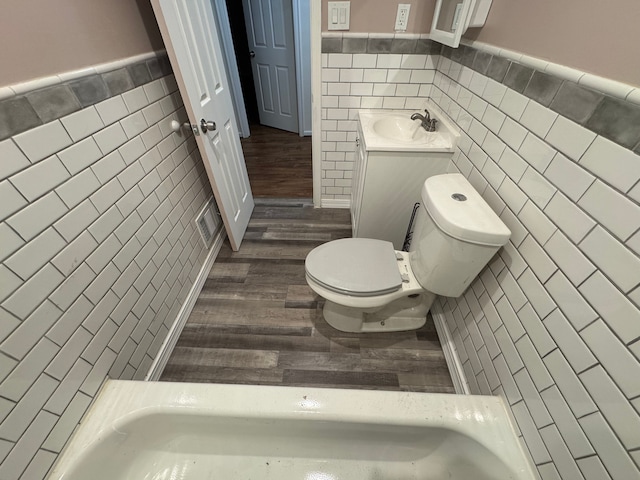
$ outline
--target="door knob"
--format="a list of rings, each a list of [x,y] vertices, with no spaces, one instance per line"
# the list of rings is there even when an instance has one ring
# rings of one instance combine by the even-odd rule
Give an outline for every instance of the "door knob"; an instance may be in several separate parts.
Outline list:
[[[254,58],[255,57],[255,53],[254,51],[250,51],[249,54],[251,58]]]
[[[200,126],[203,133],[205,133],[208,131],[215,131],[217,127],[215,122],[211,121],[206,121],[205,119],[201,119]]]

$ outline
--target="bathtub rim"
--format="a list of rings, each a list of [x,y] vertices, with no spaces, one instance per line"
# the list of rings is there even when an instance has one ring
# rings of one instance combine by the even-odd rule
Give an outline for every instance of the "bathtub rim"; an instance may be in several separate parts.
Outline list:
[[[79,426],[61,453],[47,477],[48,480],[63,480],[72,466],[82,461],[106,435],[140,418],[179,410],[190,415],[211,415],[222,417],[299,420],[313,420],[327,422],[347,422],[388,426],[434,427],[446,429],[468,437],[485,447],[523,480],[534,480],[532,467],[517,436],[513,419],[501,397],[409,392],[380,391],[306,387],[180,383],[107,380]]]

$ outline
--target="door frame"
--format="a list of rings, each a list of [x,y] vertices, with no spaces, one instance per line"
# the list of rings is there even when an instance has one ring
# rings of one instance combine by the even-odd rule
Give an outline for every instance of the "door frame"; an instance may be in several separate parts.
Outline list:
[[[305,74],[311,76],[311,70],[305,72],[303,67],[305,63],[304,60],[305,55],[310,57],[311,31],[310,33],[311,17],[311,4],[314,0],[292,0],[293,13],[296,79],[297,88],[298,126],[300,136],[308,136],[312,134],[311,126],[305,130],[305,112],[304,105],[306,98],[305,92],[311,97],[311,82],[309,78],[308,86],[309,90],[305,90]],[[308,32],[309,36],[309,41],[305,45],[304,36],[304,32]],[[311,58],[308,58],[309,64],[311,67]],[[305,22],[305,11],[308,17]],[[310,118],[312,112],[307,112]],[[308,45],[309,49],[303,48]]]
[[[312,113],[312,165],[313,187],[313,202],[315,208],[321,208],[322,195],[321,186],[322,168],[321,164],[322,154],[321,133],[322,113],[321,109],[322,87],[321,75],[322,66],[321,58],[322,2],[314,0],[310,0],[311,4],[310,29],[311,41],[311,73]]]

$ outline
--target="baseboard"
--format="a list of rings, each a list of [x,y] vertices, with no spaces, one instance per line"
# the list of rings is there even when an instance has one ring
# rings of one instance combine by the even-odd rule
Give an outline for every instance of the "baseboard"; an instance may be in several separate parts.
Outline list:
[[[224,228],[221,228],[215,238],[203,265],[178,314],[147,374],[144,381],[157,381],[162,373],[185,325],[192,311],[209,273],[226,237],[226,232]]]
[[[350,208],[351,204],[350,199],[321,199],[321,208],[339,208],[346,209]]]
[[[434,320],[435,325],[449,371],[457,394],[469,395],[470,391],[467,383],[465,374],[452,338],[446,323],[446,318],[439,305],[436,301],[433,305],[430,312]]]
[[[313,200],[310,198],[306,198],[302,197],[298,198],[286,198],[264,197],[254,197],[254,202],[256,206],[288,206],[292,207],[309,206],[313,206]]]

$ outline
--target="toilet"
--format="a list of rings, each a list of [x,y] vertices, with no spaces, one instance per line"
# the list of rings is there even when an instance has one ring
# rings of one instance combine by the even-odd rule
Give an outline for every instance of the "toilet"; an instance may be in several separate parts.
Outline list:
[[[305,262],[306,280],[311,289],[324,298],[323,316],[332,327],[345,332],[378,332],[412,330],[425,325],[427,313],[437,295],[456,297],[461,295],[498,250],[508,241],[511,232],[462,174],[447,174],[429,177],[424,183],[421,192],[422,203],[417,213],[409,252],[395,251],[391,242],[365,238],[350,238],[331,241],[315,248],[307,256]]]

